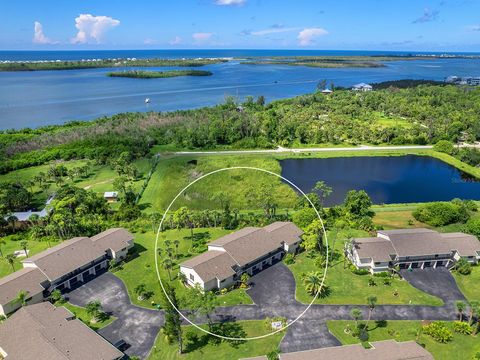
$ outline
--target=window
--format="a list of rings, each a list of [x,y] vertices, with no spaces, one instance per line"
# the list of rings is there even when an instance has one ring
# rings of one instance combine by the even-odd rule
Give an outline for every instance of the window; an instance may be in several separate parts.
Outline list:
[[[195,279],[193,274],[190,274],[189,276],[191,281],[194,281]]]

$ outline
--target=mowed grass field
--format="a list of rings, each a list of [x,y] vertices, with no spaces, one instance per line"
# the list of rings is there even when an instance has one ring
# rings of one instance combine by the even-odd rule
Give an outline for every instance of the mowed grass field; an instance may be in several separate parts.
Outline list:
[[[296,193],[287,185],[281,182],[280,178],[260,171],[248,169],[234,169],[216,173],[200,180],[187,189],[172,206],[172,211],[186,205],[190,209],[200,210],[209,209],[221,209],[221,202],[214,198],[223,192],[230,201],[232,209],[250,209],[254,207],[249,201],[252,197],[248,195],[254,190],[259,189],[263,186],[272,186],[276,201],[279,209],[293,207],[297,198]],[[215,170],[240,166],[256,167],[280,174],[281,170],[280,165],[273,156],[202,156],[193,157],[184,156],[161,160],[142,197],[141,204],[149,211],[164,211],[177,194],[186,186],[203,175]]]
[[[114,274],[124,281],[132,302],[135,304],[146,307],[151,307],[153,302],[157,304],[162,302],[163,293],[157,276],[154,257],[155,251],[155,243],[156,233],[149,231],[147,233],[135,233],[135,254],[134,258],[123,265],[121,270],[116,271]],[[171,269],[172,281],[170,281],[168,273],[162,266],[162,260],[165,253],[159,254],[158,258],[160,274],[163,282],[174,286],[177,292],[177,297],[182,300],[186,300],[188,296],[188,289],[182,284],[177,275],[179,271],[179,264],[188,259],[198,254],[191,251],[192,243],[190,236],[190,230],[186,229],[168,230],[162,233],[159,239],[159,247],[163,249],[165,240],[169,240],[172,244],[174,250],[173,241],[179,240],[178,256],[174,263],[173,269]],[[239,304],[252,304],[251,300],[244,290],[240,289],[236,289],[226,294],[218,296],[218,305],[223,306]],[[220,228],[195,229],[194,235],[204,237],[207,241],[212,241],[231,232]],[[154,294],[150,299],[141,301],[135,293],[135,288],[141,283],[145,284],[147,291],[152,291]]]
[[[325,304],[366,304],[366,298],[371,295],[377,296],[379,304],[418,304],[439,306],[443,304],[442,300],[419,290],[410,285],[407,281],[397,278],[392,279],[391,285],[383,285],[383,278],[366,275],[357,275],[351,272],[348,268],[344,268],[343,246],[347,238],[346,233],[340,232],[335,243],[335,248],[339,256],[328,268],[325,281],[331,292],[326,298],[317,298],[314,303]],[[305,252],[296,256],[296,262],[289,266],[296,280],[296,296],[297,300],[303,303],[310,303],[313,297],[307,293],[302,282],[302,274],[312,271],[318,271],[323,275],[325,269],[316,267],[313,259],[307,256],[308,254]],[[350,231],[347,235],[357,237],[368,236],[367,232],[357,231]],[[376,281],[377,286],[369,286],[369,279],[372,278]],[[332,248],[333,235],[329,235],[329,244]]]
[[[480,351],[480,343],[478,336],[464,335],[452,331],[453,322],[446,322],[447,326],[453,333],[453,340],[445,344],[434,341],[429,335],[421,334],[418,338],[419,343],[424,345],[425,349],[431,353],[436,360],[466,359],[465,360],[473,359],[473,355]],[[394,321],[376,322],[372,321],[368,326],[369,342],[386,340],[391,339],[398,341],[413,341],[417,340],[417,332],[422,326],[422,321]],[[360,343],[359,339],[349,334],[344,331],[348,324],[352,330],[354,327],[354,321],[327,321],[327,325],[331,333],[339,339],[343,345]]]
[[[28,244],[27,248],[29,251],[29,257],[44,250],[48,248],[48,242],[43,242],[20,238],[19,240],[12,240],[11,236],[3,238],[6,244],[4,245],[0,245],[0,248],[3,255],[0,259],[0,278],[6,276],[12,272],[12,268],[5,258],[6,254],[12,254],[16,251],[23,251],[20,245],[21,240],[28,240]],[[15,270],[20,270],[23,266],[20,262],[26,258],[24,257],[16,257],[15,259],[14,266]],[[58,242],[51,242],[50,245],[54,246],[60,243]]]
[[[267,337],[255,340],[241,342],[237,344],[231,344],[226,342],[222,342],[217,345],[208,342],[208,335],[192,326],[183,326],[183,332],[185,347],[184,354],[178,354],[178,344],[168,344],[163,335],[159,334],[148,360],[173,360],[182,359],[191,360],[204,359],[202,360],[238,359],[263,355],[278,349],[280,342],[284,335],[283,331]],[[266,329],[264,321],[260,320],[254,321],[241,321],[233,323],[245,332],[246,337],[251,337],[260,336],[270,332]],[[198,342],[191,342],[186,339],[186,333],[191,333],[198,336]]]
[[[106,191],[114,191],[112,183],[118,175],[110,165],[92,165],[90,172],[87,177],[79,177],[72,182],[64,177],[65,183],[69,183],[79,187],[92,190],[102,195]],[[14,182],[18,181],[25,183],[31,180],[41,172],[47,174],[51,166],[62,165],[69,169],[82,166],[86,164],[87,160],[73,160],[71,161],[58,161],[47,164],[14,171],[6,174],[0,175],[0,183],[5,182]],[[138,168],[139,176],[133,183],[134,190],[139,192],[144,178],[152,166],[149,159],[141,159],[134,162],[135,167]],[[34,186],[29,190],[33,191],[35,204],[38,208],[42,208],[47,198],[47,194],[41,190],[38,186]],[[49,194],[53,194],[57,188],[56,184],[52,182],[48,192]]]

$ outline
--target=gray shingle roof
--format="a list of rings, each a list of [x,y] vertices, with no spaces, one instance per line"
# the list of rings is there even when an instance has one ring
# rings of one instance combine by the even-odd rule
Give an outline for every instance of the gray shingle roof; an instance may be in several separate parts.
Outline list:
[[[121,228],[112,228],[96,235],[91,238],[85,237],[79,237],[64,241],[58,245],[44,251],[24,260],[23,263],[33,263],[41,270],[50,281],[54,281],[59,278],[105,255],[107,249],[111,249],[117,251],[127,246],[129,240],[133,240],[133,236],[126,230]]]
[[[360,258],[369,258],[376,262],[388,262],[392,260],[391,255],[395,256],[396,252],[390,241],[388,240],[376,237],[377,238],[358,238],[354,240],[353,244]]]
[[[0,346],[7,354],[7,360],[37,360],[41,359],[58,360],[112,360],[121,358],[123,354],[94,331],[80,321],[73,318],[73,314],[63,307],[56,308],[48,302],[22,307],[0,326]]]
[[[35,268],[23,268],[0,279],[0,304],[3,305],[7,304],[16,298],[20,290],[24,290],[27,291],[30,297],[43,292],[44,288],[40,284],[48,280],[41,271]]]
[[[332,359],[339,360],[427,360],[434,360],[433,356],[426,350],[414,341],[402,342],[397,342],[393,340],[385,340],[387,341],[371,342],[372,348],[366,350],[361,344],[348,345],[289,353],[283,353],[279,355],[280,360],[328,360]]]
[[[181,266],[192,268],[200,275],[204,283],[216,277],[222,280],[234,274],[233,270],[231,271],[232,266],[237,265],[241,267],[246,265],[274,251],[283,246],[283,243],[292,244],[299,241],[299,237],[304,233],[297,226],[292,223],[286,222],[276,222],[263,228],[247,227],[233,233],[229,234],[209,243],[209,251],[184,262]],[[228,256],[217,254],[222,252]]]
[[[383,257],[391,251],[387,243],[390,243],[394,250],[394,254],[396,254],[400,257],[425,256],[438,255],[444,254],[449,255],[455,250],[462,256],[477,256],[477,252],[480,252],[480,243],[475,236],[462,233],[441,233],[429,229],[420,228],[416,229],[382,230],[377,232],[380,237],[367,239],[355,239],[354,244],[360,244],[357,250],[361,258]]]

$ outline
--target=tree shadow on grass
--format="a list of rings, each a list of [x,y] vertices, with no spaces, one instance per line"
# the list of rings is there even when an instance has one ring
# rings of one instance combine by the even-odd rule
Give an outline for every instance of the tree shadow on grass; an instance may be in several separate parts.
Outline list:
[[[245,340],[231,340],[225,339],[215,336],[209,334],[205,334],[200,336],[194,333],[186,334],[187,342],[185,349],[185,353],[193,352],[200,349],[204,347],[208,344],[218,345],[223,342],[230,344],[235,350],[240,344],[244,344]],[[210,332],[221,336],[233,338],[244,338],[248,335],[240,324],[233,322],[225,322],[223,323],[216,323],[212,325]]]

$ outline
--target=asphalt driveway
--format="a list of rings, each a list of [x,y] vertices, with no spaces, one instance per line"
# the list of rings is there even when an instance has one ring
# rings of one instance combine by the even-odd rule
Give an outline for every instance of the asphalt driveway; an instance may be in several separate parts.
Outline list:
[[[262,307],[269,306],[279,307],[283,305],[288,305],[297,304],[295,297],[295,293],[296,285],[294,277],[292,273],[286,265],[281,262],[279,262],[251,277],[249,282],[250,288],[246,292],[252,299],[255,304]]]
[[[110,342],[114,343],[119,340],[123,340],[130,346],[125,352],[129,356],[136,355],[143,359],[147,357],[155,341],[157,335],[164,322],[164,317],[162,312],[136,306],[131,303],[125,286],[121,280],[111,273],[107,272],[79,287],[66,295],[71,304],[84,307],[91,301],[98,299],[101,303],[104,311],[110,313],[117,319],[107,326],[97,332]]]
[[[444,267],[434,269],[432,268],[406,270],[406,269],[400,271],[401,276],[413,286],[429,294],[439,297],[447,304],[451,304],[458,300],[465,300],[464,296],[459,289],[454,278],[448,269]]]

